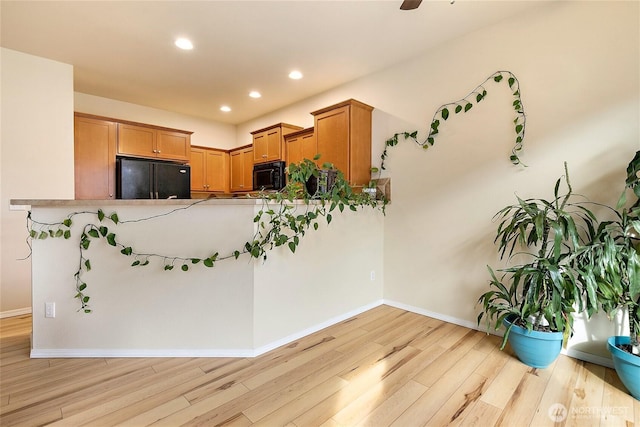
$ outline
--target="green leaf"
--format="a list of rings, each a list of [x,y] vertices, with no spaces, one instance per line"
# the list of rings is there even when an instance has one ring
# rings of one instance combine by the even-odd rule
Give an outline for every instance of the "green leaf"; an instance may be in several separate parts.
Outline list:
[[[55,234],[55,237],[59,237],[63,236],[63,231],[62,229],[58,229]]]
[[[103,237],[107,235],[109,230],[108,229],[107,227],[103,226],[102,225],[99,229],[100,233]]]
[[[206,267],[210,267],[209,268],[214,266],[214,261],[210,258],[208,258],[204,260],[203,263]]]
[[[78,288],[79,291],[83,291],[87,287],[86,283],[81,283]]]
[[[105,217],[105,215],[103,211],[101,210],[103,209],[99,209],[97,213],[99,221],[102,221]]]
[[[87,232],[88,235],[94,238],[98,238],[99,237],[99,233],[97,229],[92,229]]]
[[[473,106],[471,103],[467,103],[464,108],[464,111],[465,113],[469,111]]]
[[[326,216],[327,224],[330,224],[332,219],[332,215],[331,214],[327,214]]]
[[[441,114],[442,118],[446,121],[448,119],[449,115],[449,110],[446,108],[444,108],[441,112]]]
[[[512,87],[515,82],[515,78],[511,77],[508,80],[509,87]]]
[[[171,270],[175,267],[172,265],[168,265],[168,264],[164,266],[164,270],[167,271]]]
[[[126,247],[122,249],[121,252],[123,255],[127,255],[128,256],[132,254],[132,248],[130,247]]]
[[[316,154],[313,158],[314,161],[316,161],[320,159],[321,155],[322,154]]]
[[[233,257],[234,255],[235,259],[238,259],[239,255],[240,257],[240,252],[237,250],[233,252]]]
[[[151,262],[147,259],[144,259],[146,260],[139,265],[144,266],[145,266],[149,264]]]
[[[478,102],[482,101],[482,100],[484,96],[481,94],[477,94],[476,97],[476,102]]]
[[[289,248],[293,254],[294,253],[295,253],[296,248],[296,244],[294,242],[289,242],[288,244]]]
[[[518,135],[523,129],[523,125],[521,124],[520,124],[515,127],[515,130]]]
[[[89,259],[87,259],[84,264],[85,267],[87,271],[90,271],[91,269],[91,264]]]
[[[455,113],[457,114],[461,112],[463,108],[461,105],[457,105],[455,109]]]
[[[313,223],[314,230],[318,230],[319,225],[318,224],[316,221],[315,223]]]
[[[86,304],[90,299],[90,297],[89,296],[85,296],[82,298],[82,302]]]
[[[32,238],[35,238],[37,236],[37,232],[36,231],[32,229],[29,234],[30,234],[31,239]]]
[[[494,79],[495,82],[500,82],[503,78],[504,77],[500,74],[499,74],[495,76]]]
[[[119,222],[119,219],[117,214],[115,213],[113,213],[110,217],[111,220],[116,224],[120,223]]]
[[[87,238],[86,239],[86,234],[85,237],[82,239],[80,244],[83,249],[86,250],[89,248],[90,244],[91,241]]]
[[[140,265],[140,261],[139,260],[135,260],[131,265],[132,266],[136,266]]]
[[[64,226],[69,227],[72,225],[72,220],[69,218],[68,218],[64,220],[63,223]]]
[[[64,233],[64,239],[69,239],[71,236],[71,232],[68,230],[67,229]]]
[[[202,260],[198,258],[191,258],[191,260],[192,264],[196,264],[200,262]]]
[[[111,233],[106,236],[106,237],[108,244],[112,246],[116,246],[116,242],[115,239],[116,237],[114,233]]]
[[[183,264],[181,267],[182,271],[186,271],[185,272],[189,270],[189,266],[187,264]]]

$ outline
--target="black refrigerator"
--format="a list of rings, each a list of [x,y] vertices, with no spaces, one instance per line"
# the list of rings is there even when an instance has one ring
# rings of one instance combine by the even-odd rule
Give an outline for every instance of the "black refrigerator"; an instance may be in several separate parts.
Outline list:
[[[116,165],[116,198],[121,199],[190,199],[190,166],[174,163],[153,161],[140,159],[118,158]]]

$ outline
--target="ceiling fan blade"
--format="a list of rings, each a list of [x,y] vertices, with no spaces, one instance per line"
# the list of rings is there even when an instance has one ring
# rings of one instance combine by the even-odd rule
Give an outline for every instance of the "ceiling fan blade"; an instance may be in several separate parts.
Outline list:
[[[404,0],[400,7],[401,10],[412,10],[418,8],[422,0]]]

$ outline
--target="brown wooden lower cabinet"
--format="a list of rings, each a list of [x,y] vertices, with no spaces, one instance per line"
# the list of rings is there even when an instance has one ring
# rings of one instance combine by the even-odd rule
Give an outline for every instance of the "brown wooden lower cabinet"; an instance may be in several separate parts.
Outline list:
[[[115,199],[115,170],[117,131],[117,122],[89,117],[76,113],[74,117],[74,165],[75,199],[94,199],[98,200]]]

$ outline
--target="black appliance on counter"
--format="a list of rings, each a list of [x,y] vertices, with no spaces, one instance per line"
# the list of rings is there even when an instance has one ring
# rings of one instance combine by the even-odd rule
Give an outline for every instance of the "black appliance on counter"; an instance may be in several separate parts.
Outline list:
[[[284,161],[276,161],[267,163],[255,164],[253,170],[253,190],[281,190],[285,185],[285,170],[286,166]]]
[[[140,159],[118,158],[116,162],[116,199],[190,199],[190,166],[181,164]]]

